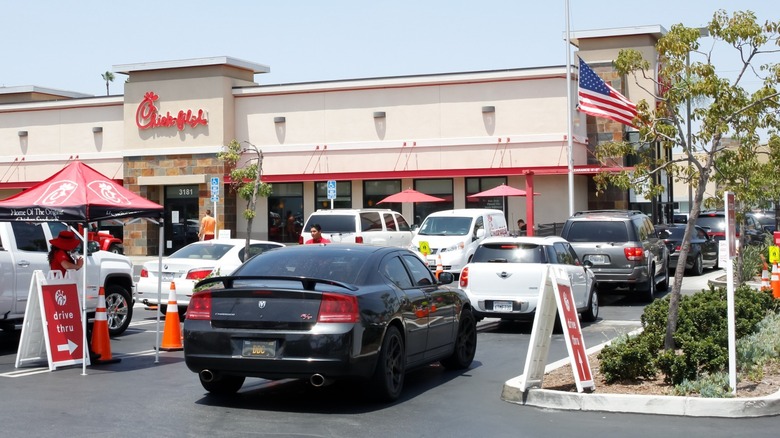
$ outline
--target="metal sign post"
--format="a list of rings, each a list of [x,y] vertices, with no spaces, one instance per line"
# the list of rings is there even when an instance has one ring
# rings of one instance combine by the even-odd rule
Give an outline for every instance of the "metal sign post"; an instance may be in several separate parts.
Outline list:
[[[328,180],[327,183],[327,197],[330,201],[331,207],[331,209],[334,209],[334,201],[337,195],[337,185],[335,180]]]
[[[218,228],[217,217],[218,217],[217,210],[217,204],[219,200],[220,190],[220,177],[211,177],[211,200],[213,203],[213,212],[215,221],[215,225],[214,229],[215,237],[219,234],[217,232]]]
[[[724,192],[724,204],[726,207],[726,217],[725,221],[727,256],[726,268],[727,274],[727,314],[728,336],[729,374],[729,383],[732,389],[732,394],[736,395],[737,380],[736,369],[736,357],[735,310],[734,287],[734,276],[733,259],[736,255],[736,243],[734,194],[730,192]]]

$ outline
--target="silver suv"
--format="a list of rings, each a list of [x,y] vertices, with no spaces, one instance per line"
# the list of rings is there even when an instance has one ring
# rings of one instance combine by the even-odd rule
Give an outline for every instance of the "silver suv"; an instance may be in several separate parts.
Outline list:
[[[565,222],[561,236],[569,242],[583,262],[588,261],[593,265],[592,270],[595,275],[600,292],[608,292],[620,287],[628,288],[631,292],[635,292],[642,301],[649,302],[653,300],[656,289],[663,291],[668,289],[669,277],[667,249],[662,239],[658,238],[653,224],[649,217],[640,211],[622,210],[591,210],[576,213]]]
[[[298,242],[302,244],[311,238],[310,229],[315,224],[320,224],[322,235],[333,243],[359,243],[375,245],[408,248],[412,240],[413,234],[407,221],[400,213],[387,209],[321,209],[310,214],[303,228]]]

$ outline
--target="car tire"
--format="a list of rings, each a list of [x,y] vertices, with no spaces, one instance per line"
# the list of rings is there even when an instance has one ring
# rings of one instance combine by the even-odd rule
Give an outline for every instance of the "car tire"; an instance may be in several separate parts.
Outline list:
[[[664,292],[668,290],[669,286],[669,268],[668,261],[664,269],[664,280],[661,281],[657,286],[657,290]]]
[[[594,322],[597,320],[599,312],[599,306],[598,295],[595,287],[592,287],[589,296],[588,303],[588,307],[582,314],[582,320],[585,322]]]
[[[477,336],[476,321],[470,309],[464,309],[461,313],[453,354],[439,362],[445,368],[451,370],[460,370],[468,368],[471,364],[475,355],[477,343]]]
[[[123,250],[122,249],[119,245],[115,244],[111,244],[108,250],[108,251],[113,253],[116,254],[123,254]]]
[[[654,299],[656,282],[655,284],[655,278],[653,274],[655,269],[654,265],[650,270],[650,274],[648,280],[642,284],[638,285],[635,292],[638,292],[638,297],[641,301],[647,303],[651,303]]]
[[[125,332],[131,322],[133,311],[133,306],[131,293],[122,286],[117,284],[112,284],[105,287],[106,314],[109,336],[113,337],[118,336]]]
[[[376,367],[372,377],[370,386],[372,390],[372,394],[378,401],[391,402],[395,400],[400,396],[403,386],[406,368],[406,362],[404,341],[398,329],[394,326],[389,326],[385,334],[378,356]]]
[[[691,274],[694,276],[700,276],[702,275],[704,270],[703,267],[703,262],[701,253],[698,253],[694,261],[693,265],[691,269]]]
[[[204,381],[202,377],[199,376],[200,382],[204,389],[213,394],[220,395],[226,395],[235,394],[242,386],[245,380],[244,376],[225,375],[217,374],[212,381]]]

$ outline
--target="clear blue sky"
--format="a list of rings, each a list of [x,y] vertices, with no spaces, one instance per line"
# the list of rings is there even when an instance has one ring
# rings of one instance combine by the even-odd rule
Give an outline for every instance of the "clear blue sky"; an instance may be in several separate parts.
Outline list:
[[[216,56],[229,56],[270,66],[272,72],[255,76],[257,83],[267,84],[545,66],[565,64],[565,0],[532,1],[528,0],[396,0],[383,2],[367,0],[233,1],[134,1],[128,2],[43,0],[39,1],[0,0],[2,53],[0,64],[0,86],[32,85],[105,96],[105,84],[100,75],[115,65]],[[780,20],[780,13],[772,0],[658,0],[652,1],[570,0],[571,31],[660,24],[668,29],[677,22],[693,27],[705,25],[716,9],[754,11],[760,20]],[[122,94],[125,76],[119,74],[111,86],[111,94]]]

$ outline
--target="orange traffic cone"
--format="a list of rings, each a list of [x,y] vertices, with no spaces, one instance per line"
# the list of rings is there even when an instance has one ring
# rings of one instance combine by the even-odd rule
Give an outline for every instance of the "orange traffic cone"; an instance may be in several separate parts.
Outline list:
[[[437,263],[436,268],[435,275],[438,281],[440,275],[443,271],[443,269],[442,260],[440,255],[441,254],[437,255]]]
[[[771,275],[771,287],[773,294],[773,298],[780,298],[780,271],[777,264],[774,264]]]
[[[121,359],[112,357],[107,319],[105,295],[104,287],[100,287],[96,312],[93,325],[90,348],[93,353],[100,356],[90,362],[96,364],[102,364],[115,363],[121,361]]]
[[[160,349],[166,351],[177,351],[183,349],[182,341],[182,337],[177,304],[175,283],[172,280],[171,284],[165,319],[165,323],[163,337]]]

